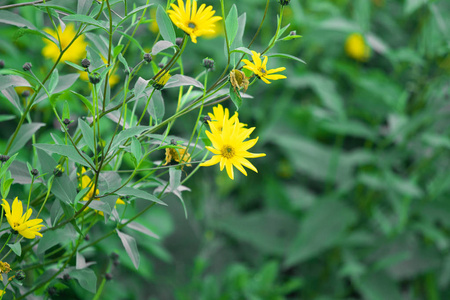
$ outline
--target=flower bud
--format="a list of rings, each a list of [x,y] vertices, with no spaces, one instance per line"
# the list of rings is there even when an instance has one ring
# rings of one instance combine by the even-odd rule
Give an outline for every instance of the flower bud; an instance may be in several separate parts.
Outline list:
[[[112,274],[108,273],[106,273],[105,276],[106,280],[111,280],[113,278]]]
[[[36,169],[32,169],[31,172],[30,172],[33,177],[35,177],[39,175],[39,171]]]
[[[90,66],[91,63],[90,60],[89,60],[85,58],[85,60],[84,58],[81,62],[82,67],[86,69]]]
[[[101,79],[100,74],[96,72],[95,73],[89,74],[89,80],[93,85],[94,83],[94,85],[99,83]]]
[[[49,292],[47,293],[51,296],[53,296],[57,295],[57,289],[54,287],[49,287],[47,291]]]
[[[214,60],[210,58],[205,58],[202,63],[205,68],[209,70],[213,69],[214,67]]]
[[[181,37],[177,37],[179,38],[176,38],[176,45],[179,47],[181,47],[183,39]]]
[[[54,176],[57,177],[61,177],[63,174],[64,170],[65,170],[63,166],[59,165],[57,165],[53,171]]]
[[[30,95],[31,94],[29,90],[24,90],[21,95],[23,98],[28,98]]]
[[[150,53],[145,53],[143,58],[145,62],[150,63],[152,61],[152,57]]]
[[[66,119],[63,120],[63,122],[66,126],[70,124],[72,122],[70,120],[66,118]]]
[[[207,123],[211,121],[211,118],[207,115],[203,117],[203,123],[207,124]]]
[[[116,260],[120,257],[119,256],[117,253],[113,252],[112,254],[111,252],[111,259]]]
[[[5,65],[4,61],[2,60],[0,60],[0,69],[3,69]]]
[[[296,31],[294,30],[292,31],[291,31],[289,35],[292,36],[296,35]]]
[[[290,2],[290,0],[280,0],[280,4],[283,6],[285,6],[289,4]]]
[[[64,274],[63,276],[63,280],[68,281],[71,279],[70,275],[68,274]]]
[[[19,270],[16,274],[15,277],[17,280],[22,281],[26,278],[26,275],[24,271],[23,270]]]
[[[7,155],[0,155],[0,160],[1,162],[5,162],[9,160],[10,157]]]
[[[84,238],[85,241],[89,241],[90,239],[90,237],[87,233]]]
[[[164,66],[164,64],[163,63],[159,63],[158,66],[159,68],[163,68]]]
[[[32,64],[29,62],[25,63],[23,66],[23,70],[26,71],[30,71],[32,67]]]

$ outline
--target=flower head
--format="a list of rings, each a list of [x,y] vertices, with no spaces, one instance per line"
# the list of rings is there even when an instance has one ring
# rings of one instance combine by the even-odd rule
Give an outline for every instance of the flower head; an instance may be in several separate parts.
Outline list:
[[[210,34],[215,32],[215,23],[223,18],[214,15],[215,12],[211,6],[206,7],[204,3],[197,9],[197,1],[186,0],[186,6],[183,0],[178,0],[178,6],[174,4],[171,4],[172,10],[168,11],[169,16],[173,23],[179,28],[183,30],[186,34],[190,35],[191,39],[194,43],[197,43],[197,37],[210,33]]]
[[[228,176],[232,179],[234,179],[234,171],[233,167],[235,167],[246,176],[247,174],[243,166],[257,172],[257,169],[246,158],[254,158],[266,156],[264,153],[251,153],[247,151],[256,144],[258,138],[246,141],[255,128],[246,129],[243,124],[239,122],[237,114],[232,124],[229,120],[222,120],[223,127],[221,132],[216,126],[210,126],[211,132],[207,131],[205,132],[212,143],[212,147],[206,146],[207,150],[211,151],[215,155],[209,160],[199,165],[202,166],[211,166],[219,163],[221,171],[225,166]]]
[[[16,197],[12,205],[12,211],[8,202],[3,198],[3,204],[1,204],[5,212],[6,217],[8,222],[13,230],[18,232],[19,234],[28,239],[33,239],[37,236],[43,236],[39,231],[44,225],[40,223],[44,220],[40,219],[33,219],[29,220],[32,213],[32,209],[30,207],[24,215],[23,210],[22,202]]]
[[[235,69],[234,69],[230,72],[229,76],[231,85],[232,85],[234,90],[238,89],[243,88],[244,92],[248,89],[249,81],[248,79],[242,71]]]
[[[180,162],[187,163],[191,161],[191,159],[190,154],[186,151],[186,147],[182,146],[177,146],[181,148],[166,148],[165,152],[166,158],[165,156],[166,163],[163,165],[166,165],[172,162],[172,161],[180,163]],[[191,164],[185,164],[190,168]]]
[[[86,173],[86,169],[82,166],[81,177],[81,188],[82,190],[88,187],[89,187],[89,191],[86,193],[82,199],[84,201],[88,201],[93,198],[100,193],[98,189],[95,190],[95,195],[94,192],[94,183],[88,175],[83,175]],[[116,199],[116,204],[125,204],[125,202],[120,198]],[[103,216],[103,212],[95,210],[98,213]],[[93,200],[101,200],[97,198],[96,198]]]
[[[267,70],[266,65],[267,65],[268,57],[264,55],[264,61],[261,60],[261,54],[251,50],[252,54],[252,58],[253,62],[248,61],[250,60],[244,59],[242,60],[245,64],[244,68],[254,72],[255,75],[266,83],[268,84],[272,83],[268,80],[274,80],[283,79],[287,77],[279,74],[274,74],[274,73],[284,71],[285,67],[276,68],[276,69]]]
[[[159,75],[153,83],[153,87],[158,90],[162,89],[166,84],[171,77],[171,76],[168,71],[161,74]]]
[[[61,49],[63,50],[69,47],[64,53],[59,62],[69,61],[75,63],[79,63],[79,61],[86,57],[86,48],[88,45],[83,36],[78,37],[72,44],[70,44],[76,35],[75,28],[73,24],[67,24],[67,25],[64,31],[62,31],[60,26],[58,26],[58,33],[49,28],[44,29],[45,33],[46,32],[58,40],[59,35],[60,45]],[[46,46],[42,49],[42,53],[44,57],[49,58],[56,62],[61,52],[60,48],[54,43],[48,39],[44,39]]]
[[[4,262],[0,261],[0,280],[3,280],[3,278],[2,274],[6,274],[10,272],[11,270],[10,265],[6,262]],[[1,293],[0,296],[2,295]]]
[[[236,111],[233,116],[229,117],[229,112],[228,108],[223,109],[223,105],[219,104],[215,107],[213,107],[213,113],[207,113],[211,120],[207,121],[212,132],[213,130],[212,128],[213,126],[215,131],[222,132],[224,127],[231,126],[237,123],[238,129],[241,130],[245,130],[247,125],[243,123],[240,123],[238,119],[238,114]]]
[[[347,39],[345,45],[345,51],[348,56],[358,61],[364,62],[368,60],[370,56],[370,48],[366,43],[363,36],[361,34],[357,33],[352,33]]]

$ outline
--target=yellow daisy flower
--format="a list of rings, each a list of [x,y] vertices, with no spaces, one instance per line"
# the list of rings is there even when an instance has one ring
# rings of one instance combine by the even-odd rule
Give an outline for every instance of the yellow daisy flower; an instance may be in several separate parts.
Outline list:
[[[30,207],[24,215],[23,210],[22,202],[16,197],[12,205],[12,211],[8,202],[3,198],[3,204],[1,204],[5,212],[6,217],[8,222],[13,230],[18,232],[19,234],[28,239],[33,239],[37,236],[43,237],[39,231],[44,225],[40,223],[44,220],[40,219],[33,219],[29,220],[32,213],[32,209]]]
[[[97,188],[94,196],[94,183],[89,176],[83,174],[87,173],[86,172],[86,168],[82,167],[82,173],[77,175],[81,175],[81,190],[86,189],[84,188],[90,187],[89,191],[86,194],[82,199],[82,201],[88,201],[95,196],[99,194],[99,190]],[[125,204],[125,203],[121,198],[117,198],[116,204]],[[103,216],[103,212],[96,210],[94,210],[98,213]],[[95,198],[94,200],[100,200],[99,198]]]
[[[3,278],[2,274],[6,274],[10,272],[11,270],[10,265],[6,262],[4,262],[0,261],[0,279],[2,282]],[[0,296],[2,295],[0,292]]]
[[[164,73],[159,75],[153,83],[154,84],[152,84],[155,89],[160,90],[163,88],[171,77],[171,76],[168,71]]]
[[[286,76],[278,74],[273,73],[284,71],[285,67],[276,68],[276,69],[267,70],[266,68],[268,57],[264,55],[264,59],[265,60],[261,61],[260,53],[254,52],[256,51],[252,51],[252,58],[253,62],[248,61],[250,60],[244,59],[242,60],[246,65],[242,67],[253,72],[258,78],[262,80],[268,84],[272,83],[268,80],[272,80],[285,79]]]
[[[345,51],[348,56],[358,61],[364,62],[368,60],[370,56],[370,48],[366,43],[363,36],[361,34],[357,33],[353,33],[346,39],[345,46]]]
[[[215,31],[215,23],[223,18],[214,15],[215,12],[212,6],[207,6],[203,4],[197,9],[197,1],[193,0],[191,5],[191,0],[187,0],[185,5],[183,0],[178,0],[178,6],[174,4],[171,4],[172,10],[168,11],[169,16],[173,23],[191,37],[192,42],[197,43],[197,37],[208,34],[213,34]]]
[[[64,53],[60,61],[60,62],[69,61],[75,63],[79,63],[82,59],[86,57],[86,48],[88,45],[84,38],[84,36],[80,36],[71,44],[69,49]],[[73,24],[67,24],[63,33],[60,28],[62,27],[58,26],[58,34],[60,39],[61,47],[63,50],[68,47],[71,41],[72,41],[76,34],[75,28]],[[44,57],[52,59],[55,63],[61,52],[58,46],[52,42],[47,39],[43,39],[46,45],[42,50],[42,53]],[[57,33],[53,30],[49,28],[45,28],[44,31],[51,35],[58,40]]]
[[[234,171],[233,167],[235,167],[246,176],[247,176],[244,166],[256,172],[258,170],[246,159],[266,156],[264,153],[251,153],[247,151],[256,144],[258,138],[246,141],[245,140],[255,128],[245,129],[247,128],[239,128],[239,121],[236,116],[236,121],[232,125],[227,122],[223,122],[224,126],[221,133],[215,126],[210,126],[211,132],[207,131],[205,132],[212,143],[212,147],[206,146],[206,149],[215,154],[211,159],[199,165],[202,166],[211,166],[219,163],[221,172],[225,166],[227,173],[232,180],[234,179]]]
[[[182,161],[182,162],[187,163],[191,161],[191,159],[190,154],[186,151],[186,147],[182,146],[178,146],[182,148],[166,148],[165,153],[165,158],[166,162],[162,165],[166,165],[170,163],[171,163],[172,160],[179,163]],[[191,164],[185,164],[189,167],[191,167]]]

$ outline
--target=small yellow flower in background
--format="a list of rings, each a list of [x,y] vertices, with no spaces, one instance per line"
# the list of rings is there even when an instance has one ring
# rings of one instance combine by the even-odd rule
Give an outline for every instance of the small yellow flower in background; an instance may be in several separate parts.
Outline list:
[[[171,76],[168,71],[164,71],[162,75],[161,73],[152,84],[155,89],[159,90],[163,88],[171,77]]]
[[[0,279],[2,282],[3,278],[2,274],[6,274],[10,272],[11,270],[10,265],[8,263],[0,261]],[[2,295],[0,292],[0,296]]]
[[[224,32],[223,28],[224,25],[222,19],[215,24],[215,26],[214,31],[205,33],[205,34],[201,36],[206,39],[213,39],[220,36],[224,36]]]
[[[264,153],[251,153],[247,151],[256,144],[258,138],[245,141],[248,138],[255,128],[246,129],[238,124],[241,124],[236,116],[235,122],[231,125],[229,121],[223,121],[224,128],[220,131],[214,126],[210,126],[211,132],[205,131],[212,144],[212,147],[207,146],[206,148],[215,155],[209,160],[199,165],[202,166],[211,166],[219,163],[221,172],[225,166],[228,176],[233,180],[234,178],[234,171],[233,167],[235,167],[247,177],[247,173],[244,168],[245,167],[257,172],[257,169],[246,158],[254,158],[266,156]]]
[[[84,36],[80,36],[70,45],[69,49],[65,52],[59,62],[69,61],[78,64],[82,59],[86,57],[86,48],[89,44],[84,40]],[[75,28],[73,24],[67,24],[63,33],[60,28],[62,27],[58,26],[58,34],[60,39],[61,47],[63,50],[68,47],[71,41],[72,41],[76,34]],[[46,46],[42,49],[42,53],[44,57],[52,59],[55,63],[61,52],[58,46],[52,42],[47,39],[43,39],[46,44]],[[53,36],[58,41],[57,35],[55,31],[49,28],[45,28],[44,31]]]
[[[33,239],[37,236],[43,236],[39,231],[44,225],[40,223],[44,220],[40,219],[33,219],[29,220],[32,213],[32,209],[30,207],[24,215],[23,210],[22,202],[16,197],[12,205],[12,211],[8,202],[3,198],[3,204],[1,204],[5,212],[6,217],[8,222],[13,230],[18,232],[19,234],[28,239]]]
[[[358,33],[354,33],[349,36],[348,37],[345,43],[345,51],[348,56],[358,61],[364,62],[368,60],[370,56],[370,48],[366,43],[363,36]]]
[[[86,189],[84,188],[90,187],[89,191],[86,194],[82,199],[84,201],[88,201],[95,196],[99,194],[99,190],[97,188],[94,196],[94,183],[89,176],[83,174],[87,173],[86,172],[86,170],[83,166],[82,169],[81,174],[77,174],[82,177],[81,178],[81,190]],[[125,204],[125,203],[121,198],[117,198],[116,204]],[[94,210],[98,213],[103,216],[103,212],[96,210]],[[100,200],[99,198],[95,198],[94,200]]]
[[[207,6],[203,4],[197,9],[197,1],[193,0],[191,5],[191,0],[187,0],[185,5],[183,0],[178,0],[178,6],[174,4],[171,4],[172,10],[168,11],[169,16],[173,23],[191,37],[192,43],[197,43],[197,37],[207,34],[214,34],[215,30],[215,23],[223,18],[214,15],[215,12],[212,6]]]
[[[191,161],[191,159],[190,154],[186,151],[186,147],[182,146],[178,146],[182,148],[166,148],[165,153],[165,157],[166,162],[164,165],[170,164],[172,160],[179,163],[182,161],[182,162],[187,163]],[[185,164],[189,167],[191,167],[191,164]]]
[[[152,8],[151,10],[150,8],[150,16],[153,21],[150,23],[149,28],[153,33],[158,33],[159,31],[159,27],[156,21],[156,14],[157,10],[156,8]],[[146,53],[150,52],[151,51],[147,51]]]
[[[286,76],[278,74],[273,73],[284,71],[285,67],[276,68],[276,69],[267,70],[266,64],[267,66],[268,57],[264,55],[264,59],[262,62],[260,53],[254,51],[250,51],[252,52],[252,58],[253,62],[248,61],[250,60],[244,59],[241,61],[245,63],[244,68],[249,70],[253,72],[258,78],[262,80],[268,84],[272,83],[268,80],[272,80],[285,79]]]

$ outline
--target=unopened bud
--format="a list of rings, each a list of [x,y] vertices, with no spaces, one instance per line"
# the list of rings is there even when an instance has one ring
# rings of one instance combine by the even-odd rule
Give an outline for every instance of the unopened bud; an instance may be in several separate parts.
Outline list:
[[[5,65],[4,61],[2,60],[0,60],[0,69],[3,69]]]
[[[211,118],[207,115],[203,117],[203,122],[206,123],[210,122],[211,120]]]
[[[1,162],[5,162],[9,160],[10,157],[7,155],[0,155],[0,160]]]
[[[70,275],[68,274],[64,274],[63,276],[63,280],[68,281],[71,279]]]
[[[89,60],[85,58],[85,60],[84,58],[81,62],[82,67],[86,69],[90,66],[91,63],[90,60]]]
[[[163,63],[159,63],[158,66],[159,68],[163,68],[164,66],[164,64]]]
[[[95,73],[89,74],[89,80],[93,85],[94,83],[94,85],[99,83],[101,79],[100,74],[96,72]]]
[[[29,90],[24,90],[21,95],[22,97],[27,98],[29,97],[31,93],[30,92]]]
[[[30,71],[32,67],[32,64],[29,62],[25,63],[23,66],[23,70],[26,71]]]
[[[145,62],[150,63],[152,61],[152,57],[150,53],[145,53],[143,58]]]
[[[214,60],[210,58],[205,58],[202,63],[205,68],[209,70],[213,69],[214,67]]]
[[[289,4],[290,2],[290,0],[280,0],[280,4],[283,6],[285,6]]]
[[[85,241],[89,241],[90,239],[90,237],[87,233],[84,238]]]
[[[32,177],[33,175],[34,177],[39,175],[39,171],[36,169],[32,169],[30,173],[31,173]]]
[[[17,280],[22,281],[26,278],[26,275],[24,271],[23,270],[19,270],[16,274],[15,277]]]
[[[292,36],[296,35],[296,31],[294,30],[295,31],[291,31],[289,35]]]
[[[108,273],[106,273],[105,276],[106,280],[111,280],[113,278],[112,274]]]
[[[66,126],[70,124],[72,122],[70,120],[66,118],[66,119],[63,120],[63,122]]]

